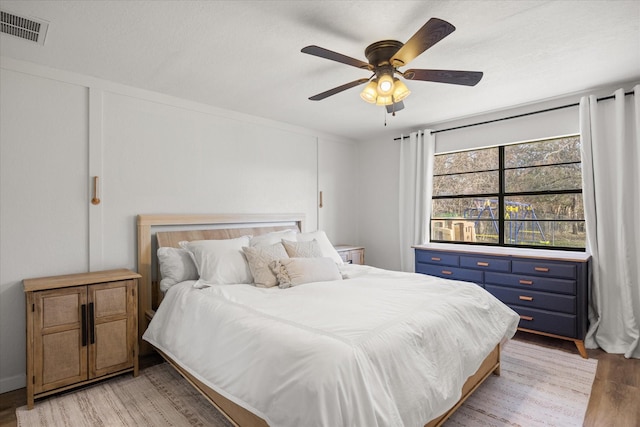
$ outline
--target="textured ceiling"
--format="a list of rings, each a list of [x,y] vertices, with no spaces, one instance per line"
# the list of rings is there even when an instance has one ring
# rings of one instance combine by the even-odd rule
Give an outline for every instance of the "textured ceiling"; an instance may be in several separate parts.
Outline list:
[[[419,128],[423,125],[528,103],[621,82],[640,80],[640,1],[291,1],[0,1],[1,9],[50,22],[45,46],[1,35],[0,55],[66,70],[354,139],[366,140],[382,133],[396,134]],[[483,71],[485,77],[474,87],[415,81],[406,81],[412,93],[405,101],[406,108],[385,121],[385,108],[364,103],[359,96],[360,88],[354,88],[318,102],[308,101],[308,97],[359,78],[370,76],[370,72],[299,52],[302,47],[313,44],[365,61],[364,50],[371,42],[387,39],[407,41],[432,16],[454,24],[456,31],[404,67]]]

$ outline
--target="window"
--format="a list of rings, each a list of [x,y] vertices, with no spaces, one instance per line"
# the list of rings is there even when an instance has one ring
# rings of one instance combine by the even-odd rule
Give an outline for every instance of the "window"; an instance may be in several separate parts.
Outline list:
[[[431,225],[431,242],[445,242],[574,250],[584,250],[586,237],[582,193],[582,173],[579,135],[436,155],[434,161]]]

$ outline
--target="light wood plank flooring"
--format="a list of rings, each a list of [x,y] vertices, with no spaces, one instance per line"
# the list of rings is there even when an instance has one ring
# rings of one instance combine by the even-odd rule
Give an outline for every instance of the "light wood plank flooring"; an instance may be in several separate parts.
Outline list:
[[[609,354],[599,350],[588,350],[589,357],[598,359],[598,366],[584,422],[584,427],[636,427],[640,426],[640,359],[626,359],[621,355]],[[0,394],[0,426],[12,427],[17,425],[15,413],[16,408],[26,404],[26,388]],[[515,339],[521,340],[577,354],[576,346],[571,342],[521,332],[517,332]],[[140,360],[140,369],[153,365],[162,361],[159,356],[148,356]]]

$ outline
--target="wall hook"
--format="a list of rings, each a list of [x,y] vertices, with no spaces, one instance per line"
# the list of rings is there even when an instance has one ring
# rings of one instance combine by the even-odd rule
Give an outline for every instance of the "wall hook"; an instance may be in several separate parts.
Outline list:
[[[97,205],[101,203],[101,201],[98,197],[98,176],[94,176],[93,179],[93,197],[90,202],[94,205]]]

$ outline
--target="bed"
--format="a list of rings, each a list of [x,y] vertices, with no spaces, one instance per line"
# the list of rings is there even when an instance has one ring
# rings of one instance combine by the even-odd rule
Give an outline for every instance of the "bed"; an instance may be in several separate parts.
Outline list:
[[[390,426],[413,425],[440,426],[491,373],[500,374],[500,344],[515,333],[519,317],[491,295],[473,284],[408,273],[393,272],[366,266],[336,265],[327,249],[314,261],[296,257],[287,260],[290,273],[299,261],[307,273],[309,265],[329,267],[331,280],[314,280],[314,274],[286,289],[278,287],[259,287],[245,283],[219,285],[201,281],[207,273],[174,284],[161,292],[152,280],[152,229],[162,226],[195,225],[206,229],[156,232],[159,248],[179,248],[181,242],[221,241],[225,244],[236,244],[234,240],[261,236],[269,239],[294,232],[299,236],[315,234],[303,232],[303,215],[142,215],[138,217],[140,291],[141,337],[157,351],[233,423],[240,426],[332,426],[347,425]],[[301,243],[293,249],[308,250],[309,244]]]

